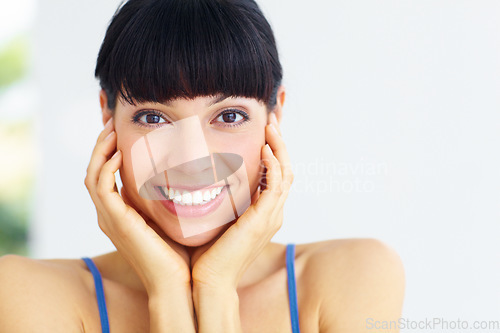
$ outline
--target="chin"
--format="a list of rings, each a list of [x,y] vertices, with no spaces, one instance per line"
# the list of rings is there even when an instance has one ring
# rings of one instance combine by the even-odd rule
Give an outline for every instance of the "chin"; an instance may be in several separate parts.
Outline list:
[[[180,230],[174,235],[168,235],[172,240],[182,245],[190,247],[198,247],[206,244],[221,236],[235,221],[232,221],[216,228],[209,230],[199,234],[188,237],[183,237]]]

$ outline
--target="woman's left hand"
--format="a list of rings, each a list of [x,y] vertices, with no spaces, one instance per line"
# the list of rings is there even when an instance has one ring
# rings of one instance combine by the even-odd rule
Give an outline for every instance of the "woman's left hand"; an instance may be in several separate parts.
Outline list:
[[[260,194],[258,189],[252,197],[252,203],[245,213],[218,238],[195,250],[191,258],[193,287],[198,286],[213,288],[231,288],[235,291],[243,273],[261,252],[281,226],[283,221],[283,207],[293,180],[293,175],[290,164],[288,153],[278,128],[276,117],[273,112],[270,116],[271,121],[265,128],[267,145],[263,146],[261,150],[262,160],[267,170],[266,175],[266,187]]]

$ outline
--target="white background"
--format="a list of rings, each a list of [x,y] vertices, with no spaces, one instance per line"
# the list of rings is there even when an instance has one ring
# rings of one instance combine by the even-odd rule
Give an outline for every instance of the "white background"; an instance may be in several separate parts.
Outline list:
[[[367,237],[378,238],[396,249],[405,264],[407,287],[403,317],[415,322],[440,318],[447,321],[500,320],[500,159],[499,155],[500,131],[500,1],[424,1],[353,0],[339,1],[260,0],[260,5],[274,28],[284,69],[284,83],[288,89],[282,129],[295,169],[295,183],[286,205],[285,222],[273,241],[303,243],[335,238]],[[37,107],[40,130],[41,163],[31,235],[32,256],[38,258],[94,256],[114,249],[98,227],[94,208],[83,182],[91,150],[102,127],[98,99],[99,88],[93,74],[97,53],[108,23],[119,1],[44,0],[38,3],[34,28],[34,74],[40,98]],[[426,328],[406,331],[431,332]]]

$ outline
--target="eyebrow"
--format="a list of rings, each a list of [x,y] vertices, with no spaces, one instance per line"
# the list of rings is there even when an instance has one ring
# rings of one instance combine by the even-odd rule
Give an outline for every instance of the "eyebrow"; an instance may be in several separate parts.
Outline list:
[[[220,94],[216,96],[211,102],[207,103],[207,106],[211,106],[220,102],[228,98],[229,96],[224,94]]]
[[[224,94],[220,93],[220,94],[215,95],[211,101],[207,102],[206,106],[209,107],[221,102],[222,101],[230,97],[229,95]],[[166,101],[162,103],[167,106],[171,106],[172,102],[173,101]]]

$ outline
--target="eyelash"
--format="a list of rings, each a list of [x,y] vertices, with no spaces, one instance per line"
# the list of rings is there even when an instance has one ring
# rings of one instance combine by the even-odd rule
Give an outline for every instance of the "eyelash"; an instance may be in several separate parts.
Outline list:
[[[147,127],[158,127],[162,126],[163,123],[157,124],[151,124],[145,123],[140,120],[143,116],[151,115],[155,115],[161,118],[166,121],[167,121],[162,113],[158,111],[154,110],[142,110],[134,114],[132,118],[132,122],[140,126]]]
[[[250,118],[246,112],[240,110],[234,109],[226,109],[221,112],[216,118],[216,119],[226,114],[230,114],[233,113],[241,115],[243,118],[243,120],[237,123],[223,123],[222,127],[230,127],[234,128],[239,127],[250,121]]]
[[[145,123],[140,120],[143,116],[151,115],[155,115],[161,118],[166,121],[164,114],[156,110],[142,110],[134,114],[132,118],[132,122],[140,126],[149,127],[161,127],[163,123],[153,124],[149,124]],[[226,114],[236,113],[242,116],[243,120],[238,123],[223,123],[222,127],[234,128],[239,127],[250,121],[250,118],[246,112],[240,110],[234,109],[225,109],[221,113],[217,115],[216,119]]]

